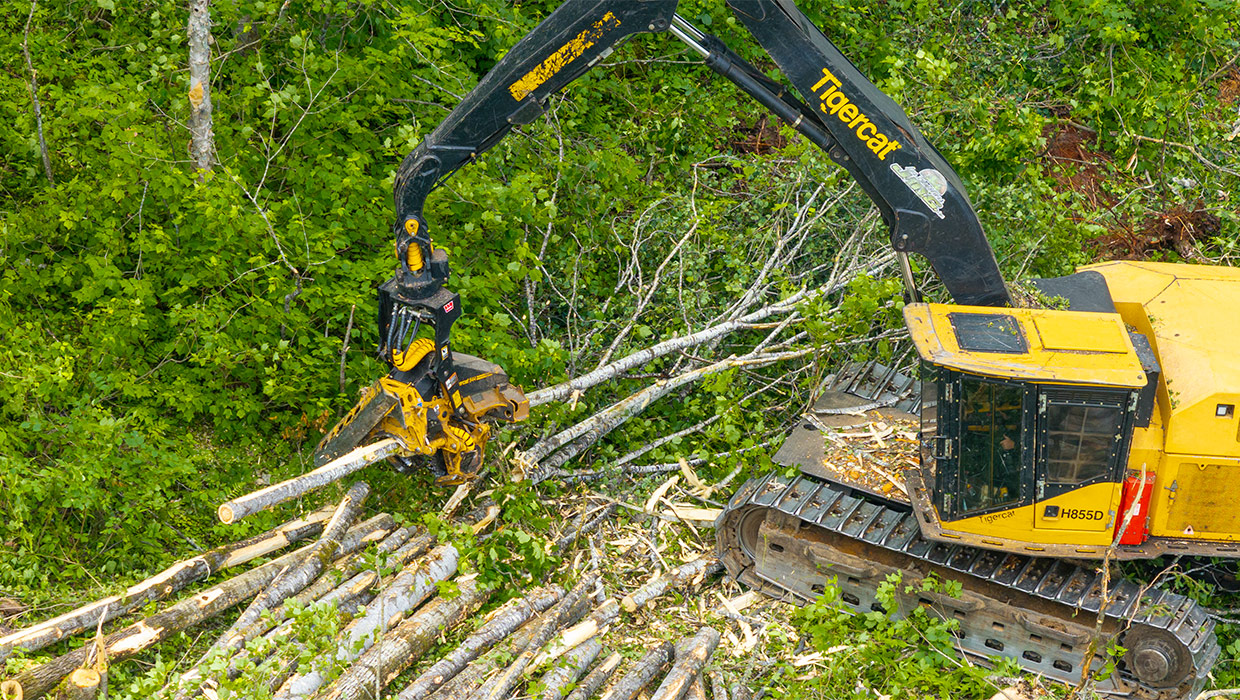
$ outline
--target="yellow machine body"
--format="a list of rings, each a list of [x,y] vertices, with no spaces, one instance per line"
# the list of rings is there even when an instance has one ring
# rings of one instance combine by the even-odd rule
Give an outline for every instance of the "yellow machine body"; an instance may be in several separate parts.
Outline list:
[[[1098,557],[1119,540],[1120,531],[1145,533],[1123,547],[1127,556],[1153,556],[1173,550],[1240,557],[1240,348],[1240,269],[1142,262],[1114,262],[1087,267],[1104,277],[1117,313],[910,303],[904,316],[923,363],[923,396],[929,395],[929,416],[923,411],[923,469],[911,479],[914,502],[924,531],[931,537],[1008,551],[1039,552],[1062,557]],[[1142,499],[1140,482],[1153,481]]]

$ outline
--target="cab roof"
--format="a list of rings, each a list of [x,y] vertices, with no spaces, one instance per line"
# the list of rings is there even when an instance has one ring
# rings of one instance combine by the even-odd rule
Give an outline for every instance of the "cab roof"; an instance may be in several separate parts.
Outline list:
[[[1146,385],[1147,377],[1119,314],[1059,310],[914,303],[904,307],[905,320],[920,356],[933,364],[987,376],[1039,382],[1139,388]]]

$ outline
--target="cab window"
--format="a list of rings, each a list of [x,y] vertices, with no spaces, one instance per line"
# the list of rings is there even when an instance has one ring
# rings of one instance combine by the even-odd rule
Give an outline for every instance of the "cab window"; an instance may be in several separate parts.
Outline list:
[[[1118,444],[1117,440],[1123,416],[1120,406],[1074,405],[1051,402],[1046,409],[1046,477],[1049,484],[1079,484],[1108,475],[1111,471]]]
[[[1024,392],[1022,387],[965,376],[961,378],[962,395],[960,428],[959,481],[959,509],[964,513],[991,509],[1019,502],[1022,458],[1022,404]]]

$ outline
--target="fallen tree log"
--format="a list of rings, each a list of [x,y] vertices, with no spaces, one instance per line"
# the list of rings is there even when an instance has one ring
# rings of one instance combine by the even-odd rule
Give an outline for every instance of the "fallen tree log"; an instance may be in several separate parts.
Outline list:
[[[483,652],[510,635],[536,615],[551,607],[564,596],[564,590],[558,585],[531,591],[526,597],[510,601],[493,613],[485,623],[459,646],[427,670],[400,693],[397,700],[421,700],[437,690]]]
[[[692,685],[699,679],[701,670],[718,646],[720,635],[714,628],[704,627],[691,639],[683,640],[676,648],[676,660],[671,670],[657,689],[651,696],[651,700],[683,700]]]
[[[315,697],[323,700],[378,700],[381,690],[436,643],[441,634],[481,607],[492,594],[494,589],[481,586],[474,579],[458,580],[458,596],[449,599],[438,596],[417,613],[402,622],[368,650],[323,693]]]
[[[398,442],[393,439],[386,439],[366,446],[358,448],[312,471],[227,502],[217,508],[217,517],[225,524],[230,524],[259,511],[267,509],[339,480],[369,465],[403,451]]]
[[[313,544],[301,560],[283,571],[266,587],[262,590],[229,628],[208,650],[199,663],[206,659],[216,649],[221,649],[236,632],[256,622],[264,611],[279,605],[284,599],[301,591],[311,584],[333,561],[338,550],[341,538],[358,515],[371,489],[365,482],[357,482],[351,486],[337,506],[320,539]]]
[[[149,602],[165,599],[186,586],[221,570],[239,565],[282,549],[292,543],[318,535],[332,511],[326,508],[299,519],[288,522],[270,531],[230,544],[223,545],[193,558],[173,564],[162,572],[129,587],[124,593],[102,599],[0,638],[0,648],[8,647],[30,651],[36,651],[60,640],[122,616]]]
[[[602,651],[602,643],[595,637],[575,647],[565,654],[559,662],[540,679],[542,689],[539,700],[561,700],[566,693],[566,688],[577,681]]]
[[[129,657],[146,650],[175,633],[193,626],[253,596],[273,579],[280,571],[302,558],[313,545],[308,545],[185,599],[154,615],[107,636],[102,645],[109,659],[114,661]],[[46,663],[23,672],[13,679],[22,687],[26,700],[39,699],[76,668],[83,666],[91,647],[85,647],[64,654]],[[341,542],[341,553],[350,553],[370,542],[383,538],[395,525],[390,515],[382,514],[352,528]]]
[[[705,556],[689,562],[652,580],[621,599],[621,606],[628,612],[634,612],[638,609],[647,605],[654,599],[662,596],[671,588],[694,584],[722,570],[722,565],[716,556]]]
[[[664,670],[671,661],[674,655],[674,647],[670,642],[664,641],[646,654],[615,684],[604,693],[601,700],[632,700]]]
[[[588,599],[598,582],[598,574],[591,573],[584,576],[563,599],[546,617],[526,647],[487,689],[481,690],[477,696],[486,700],[502,700],[510,695],[524,674],[530,663],[541,648],[550,641],[557,631],[565,624],[571,610],[575,607],[580,600]]]
[[[683,696],[685,700],[710,700],[707,696],[705,686],[702,675],[698,673],[692,680]]]
[[[459,554],[453,545],[445,544],[432,551],[425,560],[416,561],[401,571],[367,608],[364,614],[350,622],[341,633],[335,656],[338,661],[353,662],[372,645],[376,630],[384,629],[396,623],[405,614],[429,598],[438,583],[447,579],[456,572]],[[325,676],[316,668],[307,668],[304,673],[299,672],[282,685],[276,695],[277,700],[311,697],[327,682]]]
[[[281,606],[242,629],[236,630],[225,641],[223,646],[227,649],[239,649],[251,640],[264,635],[282,623],[288,615],[288,603],[301,607],[318,602],[336,600],[359,588],[368,588],[378,583],[378,574],[372,570],[364,570],[367,564],[354,558],[338,568],[339,576],[323,576],[313,584],[284,602]],[[415,528],[400,528],[379,543],[375,552],[388,555],[387,565],[402,568],[414,559],[425,554],[437,540],[433,535],[425,534],[409,540]],[[337,583],[341,578],[346,580],[342,583]]]
[[[619,653],[612,653],[588,674],[564,700],[589,700],[613,675],[623,658]]]

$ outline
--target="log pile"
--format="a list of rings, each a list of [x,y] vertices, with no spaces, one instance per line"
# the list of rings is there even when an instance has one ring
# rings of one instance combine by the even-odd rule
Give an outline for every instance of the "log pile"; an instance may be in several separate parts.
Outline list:
[[[726,678],[708,663],[721,635],[705,625],[688,636],[660,642],[607,632],[645,615],[674,590],[686,591],[716,580],[721,568],[714,556],[704,556],[655,575],[627,591],[608,596],[598,571],[565,572],[571,583],[540,586],[513,594],[459,569],[461,555],[456,546],[411,527],[398,527],[390,515],[361,516],[369,488],[359,481],[338,504],[259,535],[181,563],[116,595],[6,635],[0,645],[32,651],[77,635],[87,636],[87,643],[5,678],[0,698],[107,698],[108,664],[164,648],[160,645],[235,610],[236,618],[213,624],[206,653],[184,658],[148,696],[168,700],[268,695],[283,700],[377,700],[381,698],[452,700],[499,700],[513,697],[591,699],[726,697]],[[591,533],[616,510],[612,505],[584,510],[567,535],[547,546],[562,551]],[[492,505],[464,518],[477,531],[496,519]],[[236,575],[220,572],[260,557],[273,557]],[[148,614],[140,619],[125,618],[143,604]]]

